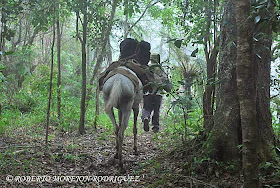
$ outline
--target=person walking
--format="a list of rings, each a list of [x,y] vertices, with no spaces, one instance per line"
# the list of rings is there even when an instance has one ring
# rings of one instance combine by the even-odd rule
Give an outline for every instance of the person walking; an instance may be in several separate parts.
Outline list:
[[[160,109],[162,101],[162,89],[163,89],[168,92],[171,91],[172,87],[171,83],[169,81],[166,73],[164,72],[162,67],[160,63],[160,55],[158,54],[153,54],[152,53],[149,67],[154,74],[155,81],[150,83],[148,86],[144,87],[143,106],[142,116],[142,120],[144,125],[144,129],[147,133],[151,127],[149,127],[150,117],[153,112],[152,119],[152,129],[154,133],[155,133],[159,132],[159,128],[160,124],[159,123]]]

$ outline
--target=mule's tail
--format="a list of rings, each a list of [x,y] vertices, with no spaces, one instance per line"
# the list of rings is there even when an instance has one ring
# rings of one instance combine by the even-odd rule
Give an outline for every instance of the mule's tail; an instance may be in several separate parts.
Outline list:
[[[105,111],[108,115],[113,107],[117,107],[118,103],[120,100],[122,92],[121,81],[119,77],[117,77],[114,81],[114,83],[110,92],[109,99],[108,97],[107,103],[105,107]]]

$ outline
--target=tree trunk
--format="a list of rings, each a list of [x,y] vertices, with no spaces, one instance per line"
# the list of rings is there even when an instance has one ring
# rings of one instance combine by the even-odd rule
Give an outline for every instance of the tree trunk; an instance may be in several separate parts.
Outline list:
[[[99,88],[99,84],[97,84],[96,89],[96,105],[95,103],[96,107],[95,115],[94,124],[94,129],[97,130],[97,125],[98,117],[100,113],[99,110],[99,105],[100,107],[99,103],[100,105],[99,100],[99,95],[100,93]]]
[[[61,35],[60,26],[59,15],[58,13],[57,23],[56,21],[57,27],[57,64],[58,68],[57,83],[57,112],[58,118],[60,121],[61,117]]]
[[[107,51],[107,60],[108,66],[111,62],[112,64],[112,58],[113,60],[112,55],[111,45],[110,38],[108,38],[108,42],[107,46],[108,44]]]
[[[217,86],[217,94],[216,111],[214,117],[214,125],[209,135],[208,140],[211,150],[210,155],[218,161],[235,162],[240,161],[240,154],[239,150],[237,146],[242,143],[241,136],[241,131],[240,116],[239,103],[237,94],[236,71],[236,63],[237,59],[236,52],[236,35],[237,33],[236,28],[235,13],[235,9],[233,5],[233,0],[228,0],[224,2],[224,14],[221,27],[221,31],[220,40],[221,42],[220,59],[218,71],[218,77],[219,83]]]
[[[214,84],[216,76],[216,72],[218,51],[217,48],[219,44],[219,38],[218,38],[214,45],[213,50],[212,48],[210,58],[207,58],[207,83],[205,87],[205,91],[203,97],[203,105],[204,123],[204,127],[207,133],[208,131],[212,129],[214,121],[213,123],[213,121],[215,97],[215,84]]]
[[[240,108],[240,112],[242,131],[242,159],[244,179],[244,188],[255,188],[259,187],[259,177],[258,158],[257,154],[258,138],[257,128],[256,105],[256,75],[254,71],[255,62],[252,61],[253,43],[253,25],[253,21],[250,17],[251,9],[251,5],[250,1],[238,0],[234,3],[236,3],[236,11],[237,35],[237,64],[236,68],[237,76],[237,91],[239,99]]]
[[[274,4],[272,0],[265,3],[266,6],[262,7],[259,13],[261,17],[261,21],[255,25],[254,31],[254,36],[257,40],[254,45],[253,54],[253,62],[257,65],[256,69],[257,79],[256,83],[257,95],[257,123],[259,135],[259,147],[258,149],[260,161],[266,161],[271,159],[271,147],[275,142],[275,134],[272,127],[272,119],[270,109],[270,79],[271,57],[272,33],[272,26],[271,21],[267,21],[266,19],[271,17],[274,12],[274,6],[268,6],[268,4],[272,5]]]
[[[87,45],[87,76],[91,75],[90,74],[90,47],[91,46]]]
[[[5,21],[4,17],[4,13],[2,9],[1,10],[1,20],[0,35],[0,52],[4,53],[3,52],[4,46],[4,27],[5,26],[4,19]],[[0,55],[0,60],[1,62],[2,55]]]
[[[53,75],[54,59],[54,51],[55,35],[55,0],[54,0],[54,4],[53,17],[53,36],[51,50],[51,67],[50,82],[49,93],[48,102],[47,111],[47,115],[46,132],[45,143],[47,146],[48,142],[49,125],[50,115],[51,102],[52,96],[52,89]]]
[[[217,87],[217,94],[216,111],[214,117],[214,125],[209,135],[208,140],[211,151],[210,153],[212,157],[220,161],[229,162],[234,162],[241,161],[241,156],[237,146],[242,143],[241,124],[239,100],[237,93],[236,69],[237,53],[235,36],[237,35],[235,17],[235,8],[233,5],[233,0],[226,0],[225,5],[224,16],[222,21],[221,30],[220,61],[218,71],[218,77],[219,83]],[[272,31],[271,22],[267,21],[274,8],[273,6],[265,6],[258,12],[262,19],[259,23],[255,25],[254,32],[254,38],[257,39],[253,48],[253,61],[255,65],[254,73],[256,77],[256,113],[259,141],[257,150],[260,163],[261,162],[271,159],[271,147],[275,142],[275,136],[271,124],[270,101],[270,67],[271,57]],[[273,5],[273,1],[265,3],[268,4]]]
[[[113,23],[113,20],[115,16],[115,13],[118,2],[118,0],[114,0],[112,5],[112,9],[111,12],[109,25],[106,31],[104,31],[103,40],[103,44],[102,44],[100,49],[101,51],[99,55],[97,55],[97,61],[93,71],[93,73],[89,83],[92,87],[93,86],[95,78],[99,69],[100,69],[104,56],[105,56],[107,43],[109,39]],[[92,89],[89,89],[88,92],[88,96],[87,101],[89,101],[91,99],[92,95]]]
[[[128,14],[125,15],[124,29],[124,37],[123,37],[125,40],[128,36],[129,32],[128,33],[129,27],[128,18]]]
[[[1,21],[0,36],[0,50],[2,53],[5,52],[5,39],[4,35],[6,31],[5,30],[6,24],[5,13],[3,9],[1,9]],[[0,55],[0,62],[2,59],[2,55]]]
[[[215,35],[214,37],[213,35],[214,43],[212,49],[210,49],[212,45],[210,43],[210,36],[211,36],[210,32],[210,28],[212,20],[212,1],[204,0],[205,4],[205,12],[207,16],[206,33],[204,39],[204,50],[206,59],[207,67],[206,66],[207,72],[207,83],[205,87],[205,91],[203,95],[203,107],[204,123],[204,127],[207,133],[208,131],[212,129],[213,125],[213,120],[215,97],[215,83],[214,85],[216,71],[218,50],[217,51],[217,47],[219,44],[219,39],[217,39]],[[214,35],[216,34],[215,29],[215,27],[214,28]],[[215,25],[215,20],[213,20],[214,24]],[[215,8],[214,10],[214,14],[215,12]]]
[[[80,134],[84,134],[85,132],[84,123],[85,125],[85,115],[86,109],[85,105],[86,93],[86,50],[87,32],[87,0],[85,0],[84,5],[83,15],[84,19],[83,20],[83,34],[81,42],[82,50],[82,92],[80,108],[80,115],[79,132]]]

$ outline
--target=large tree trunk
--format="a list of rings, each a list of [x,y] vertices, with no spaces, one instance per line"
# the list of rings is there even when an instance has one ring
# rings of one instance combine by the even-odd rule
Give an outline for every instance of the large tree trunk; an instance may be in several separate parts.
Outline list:
[[[235,36],[237,35],[235,17],[235,8],[233,5],[233,0],[226,0],[225,5],[224,16],[222,21],[221,32],[221,36],[220,62],[218,70],[218,77],[219,83],[217,87],[217,96],[216,111],[214,117],[214,125],[210,133],[208,140],[211,150],[211,156],[220,161],[231,162],[235,162],[240,161],[241,157],[238,147],[242,142],[241,123],[239,101],[237,93],[236,69],[237,53]],[[270,101],[270,70],[272,34],[271,22],[266,20],[273,11],[273,6],[263,8],[263,10],[258,12],[262,19],[254,28],[254,38],[257,39],[253,48],[253,61],[255,65],[256,85],[256,110],[258,133],[259,140],[258,147],[258,155],[260,162],[268,160],[271,158],[271,152],[270,150],[275,141],[275,136],[271,124]]]
[[[217,96],[216,111],[214,117],[214,125],[212,129],[211,133],[208,139],[210,145],[211,151],[211,156],[216,159],[220,161],[231,161],[233,162],[240,161],[240,154],[239,150],[237,146],[241,144],[241,133],[240,116],[239,103],[237,94],[236,71],[236,35],[237,33],[236,28],[235,13],[235,9],[233,5],[233,0],[228,0],[224,2],[225,7],[224,12],[224,16],[222,21],[220,41],[221,41],[220,59],[218,71],[218,79],[220,82],[217,86]]]
[[[242,131],[242,159],[244,179],[244,188],[255,188],[259,187],[259,179],[258,158],[257,154],[258,138],[257,128],[256,105],[256,76],[254,68],[255,64],[252,60],[253,44],[253,34],[252,30],[253,26],[252,18],[250,18],[251,9],[251,5],[250,1],[238,0],[234,3],[236,3],[236,11],[237,35],[237,64],[236,68],[237,76],[237,91],[239,99],[240,108],[240,112]]]
[[[275,135],[272,126],[272,119],[270,109],[270,79],[271,57],[272,33],[272,27],[271,22],[265,19],[270,19],[274,11],[274,6],[268,6],[269,0],[264,7],[260,10],[259,14],[261,17],[261,21],[255,26],[254,31],[255,31],[254,36],[257,40],[254,45],[253,53],[254,63],[258,66],[256,67],[257,79],[256,85],[257,89],[257,123],[259,134],[259,149],[258,149],[260,161],[265,161],[270,159],[271,155],[270,146],[274,144],[275,140]],[[271,5],[275,4],[270,0]]]
[[[79,133],[84,135],[85,131],[84,125],[85,121],[85,115],[86,109],[85,105],[86,93],[86,56],[86,50],[87,32],[87,0],[85,0],[84,4],[83,17],[84,17],[83,22],[83,34],[81,42],[82,48],[82,92],[80,108],[80,114]]]

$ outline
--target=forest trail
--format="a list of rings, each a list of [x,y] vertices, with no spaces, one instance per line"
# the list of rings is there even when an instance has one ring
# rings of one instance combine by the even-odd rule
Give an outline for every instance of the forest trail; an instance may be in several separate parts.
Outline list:
[[[0,186],[8,187],[13,186],[17,187],[23,185],[28,187],[49,186],[54,186],[71,187],[75,186],[88,187],[141,187],[141,184],[147,183],[145,179],[144,175],[137,175],[137,165],[141,165],[152,159],[158,151],[157,145],[153,138],[153,131],[138,133],[138,146],[139,156],[133,155],[133,135],[125,135],[124,140],[123,153],[125,164],[126,174],[120,174],[118,170],[118,166],[111,163],[115,150],[115,134],[107,134],[106,130],[99,129],[97,133],[88,131],[85,135],[78,135],[76,132],[72,133],[58,133],[50,140],[48,149],[44,145],[44,141],[43,137],[36,139],[35,137],[26,135],[24,129],[19,128],[15,137],[2,137],[0,141],[1,153],[5,153],[2,157],[7,158],[7,163],[10,163],[1,175]],[[56,182],[48,183],[46,182],[38,184],[37,182],[21,183],[15,182],[9,183],[6,181],[7,175],[17,176],[15,175],[26,176],[49,176],[53,177],[58,176],[104,176],[126,176],[124,177],[133,176],[137,182],[128,182],[122,181],[122,183],[102,180],[98,184],[92,180],[86,183],[74,182]],[[51,127],[53,134],[56,128]],[[139,130],[142,125],[137,125]]]
[[[139,156],[133,155],[133,134],[129,131],[125,132],[123,151],[125,174],[119,174],[118,165],[112,163],[115,152],[115,136],[112,131],[100,128],[97,132],[87,129],[85,135],[78,135],[77,131],[64,132],[56,130],[56,127],[50,126],[50,133],[49,146],[47,149],[44,144],[44,130],[41,125],[38,125],[40,131],[35,129],[31,130],[24,127],[19,127],[14,131],[2,136],[0,140],[0,187],[87,187],[110,188],[124,188],[139,187],[158,188],[174,187],[178,188],[189,187],[213,188],[222,187],[237,188],[242,186],[242,182],[240,174],[230,170],[212,160],[205,157],[205,153],[201,147],[202,142],[199,137],[193,139],[183,144],[178,139],[175,143],[163,127],[160,128],[160,132],[155,135],[152,131],[144,133],[142,124],[138,123],[138,146]],[[35,178],[31,181],[27,181],[28,176],[34,176],[42,179],[38,182]],[[47,181],[50,176],[51,181]]]

